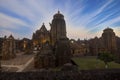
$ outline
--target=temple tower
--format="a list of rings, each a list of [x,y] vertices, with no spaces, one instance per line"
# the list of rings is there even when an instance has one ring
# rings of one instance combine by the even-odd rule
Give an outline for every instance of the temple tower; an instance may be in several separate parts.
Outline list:
[[[115,53],[116,49],[117,51],[116,41],[116,37],[114,31],[113,33],[113,29],[109,28],[105,28],[107,29],[104,29],[102,36],[104,46],[108,52],[113,53]]]
[[[66,24],[64,18],[64,17],[60,12],[59,10],[58,13],[56,13],[53,17],[52,24],[50,24],[51,28],[50,32],[51,36],[51,43],[53,46],[56,42],[57,41],[61,38],[59,37],[66,37]]]

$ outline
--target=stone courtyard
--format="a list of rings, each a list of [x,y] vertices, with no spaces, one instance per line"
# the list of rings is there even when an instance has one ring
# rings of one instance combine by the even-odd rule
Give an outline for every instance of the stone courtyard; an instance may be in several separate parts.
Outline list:
[[[26,68],[33,60],[34,54],[31,54],[27,55],[22,52],[20,53],[18,53],[16,54],[16,58],[8,60],[3,60],[1,61],[1,65],[3,69],[3,71],[15,72],[19,71],[17,72],[20,72]]]

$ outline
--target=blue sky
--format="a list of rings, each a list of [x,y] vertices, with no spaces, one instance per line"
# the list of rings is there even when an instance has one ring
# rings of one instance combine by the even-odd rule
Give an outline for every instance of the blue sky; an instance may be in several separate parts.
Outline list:
[[[107,28],[108,27],[113,28],[117,36],[120,36],[120,0],[0,0],[0,37],[2,37],[6,35],[9,36],[10,34],[14,35],[15,38],[22,38],[24,37],[31,38],[33,33],[34,32],[41,27],[42,23],[44,22],[46,27],[48,30],[50,29],[49,22],[51,22],[53,18],[53,16],[59,9],[64,16],[66,21],[67,33],[68,37],[76,39],[79,38],[81,39],[88,38],[86,39],[93,38],[96,36],[100,37],[102,33],[103,29]]]

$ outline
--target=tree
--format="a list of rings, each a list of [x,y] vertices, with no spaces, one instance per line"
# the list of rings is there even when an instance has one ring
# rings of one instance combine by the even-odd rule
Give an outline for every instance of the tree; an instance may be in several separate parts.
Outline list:
[[[102,62],[103,60],[105,64],[105,68],[108,68],[108,62],[112,62],[114,60],[114,56],[110,53],[106,52],[103,52],[98,54],[98,59],[102,60]]]

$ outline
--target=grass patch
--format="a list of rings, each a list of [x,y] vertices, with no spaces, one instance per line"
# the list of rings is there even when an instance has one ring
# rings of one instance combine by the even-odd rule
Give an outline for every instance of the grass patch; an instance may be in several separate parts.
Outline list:
[[[75,62],[78,66],[79,70],[84,70],[97,69],[105,69],[105,65],[104,62],[100,60],[95,57],[76,57],[71,59],[74,61],[75,61]],[[120,68],[120,64],[114,62],[110,62],[109,64],[108,62],[108,67],[109,69],[116,68]]]

